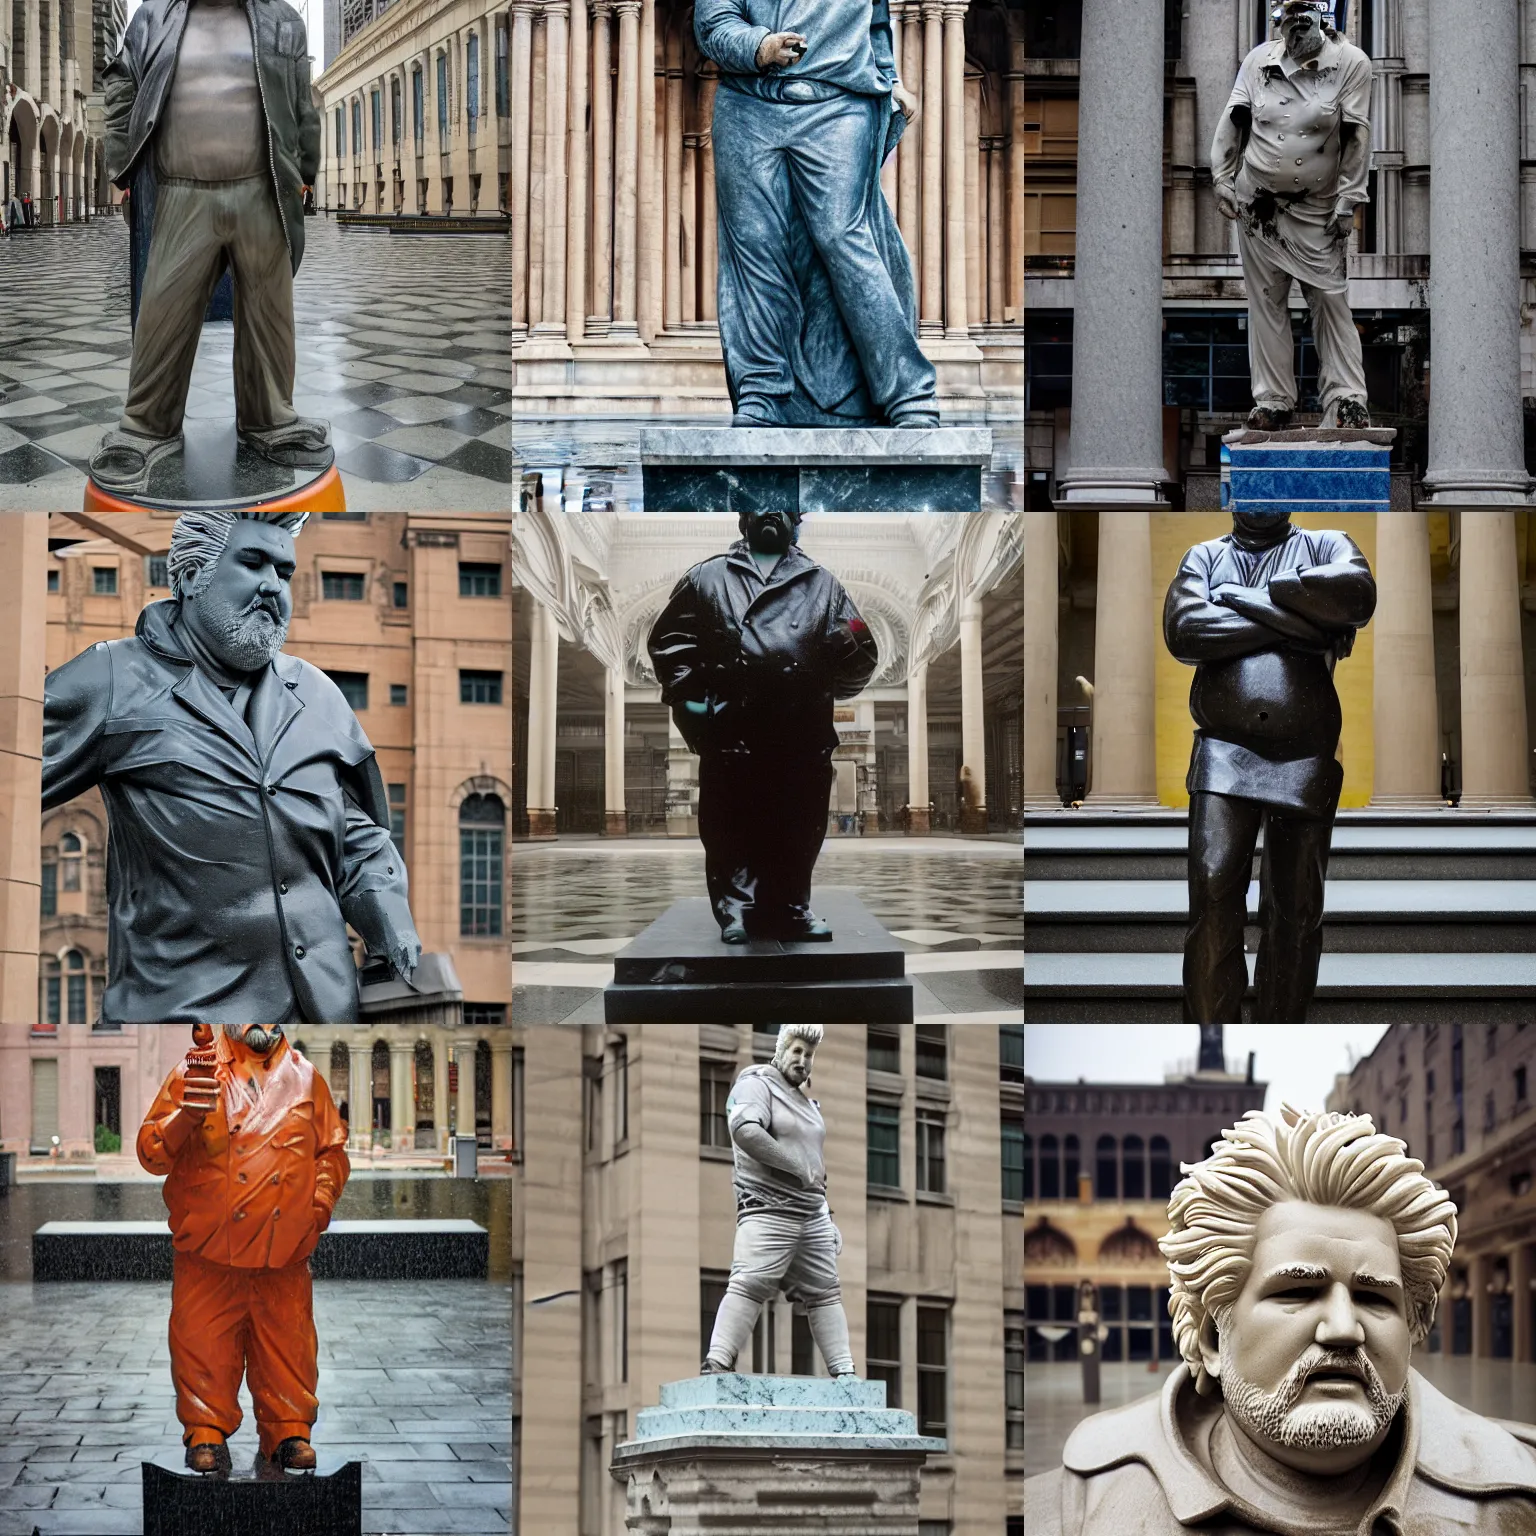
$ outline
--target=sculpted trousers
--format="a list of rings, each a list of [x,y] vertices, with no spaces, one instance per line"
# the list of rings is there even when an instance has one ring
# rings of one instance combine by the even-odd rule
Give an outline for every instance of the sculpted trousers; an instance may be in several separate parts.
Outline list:
[[[296,420],[292,401],[296,362],[290,253],[270,180],[265,173],[237,181],[213,183],[162,178],[158,184],[153,236],[141,294],[122,429],[159,439],[180,433],[204,312],[227,261],[234,274],[234,386],[238,427],[264,431]]]
[[[313,1322],[312,1281],[307,1259],[280,1269],[244,1269],[210,1263],[194,1253],[175,1253],[169,1340],[177,1416],[187,1436],[196,1427],[216,1428],[228,1439],[243,1421],[237,1397],[243,1375],[248,1381],[258,1426],[261,1452],[271,1458],[285,1438],[308,1437],[317,1416],[317,1337]]]
[[[1324,891],[1332,818],[1305,817],[1257,802],[1211,793],[1194,793],[1190,799],[1189,864],[1189,923],[1184,952],[1184,1017],[1187,1022],[1214,1023],[1241,1022],[1241,1003],[1248,982],[1243,943],[1251,865],[1260,826],[1264,831],[1259,910],[1260,939],[1255,974],[1254,1022],[1303,1022],[1316,982],[1322,945]]]

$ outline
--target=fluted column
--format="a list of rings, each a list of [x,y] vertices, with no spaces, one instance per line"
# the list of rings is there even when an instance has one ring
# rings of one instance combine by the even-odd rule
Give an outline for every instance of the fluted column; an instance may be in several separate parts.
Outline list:
[[[683,168],[683,78],[681,66],[669,62],[665,73],[664,102],[664,219],[662,227],[663,267],[663,326],[670,329],[680,324],[682,318],[680,241],[683,221],[681,203]]]
[[[916,124],[908,128],[898,146],[898,223],[905,244],[915,263],[919,252],[920,228],[919,174],[921,167],[921,137],[923,128],[921,116]],[[920,97],[922,93],[922,29],[918,0],[902,0],[898,39],[902,50],[898,56],[903,83],[908,91]]]
[[[476,1132],[475,1089],[475,1068],[478,1042],[472,1037],[462,1037],[454,1041],[453,1049],[457,1072],[457,1091],[454,1108],[455,1134],[459,1136],[474,1136]]]
[[[909,764],[908,833],[918,835],[930,832],[929,777],[928,766],[927,665],[925,661],[911,668],[907,679]]]
[[[543,294],[541,331],[563,340],[566,320],[566,281],[568,180],[566,159],[569,130],[568,69],[569,43],[568,20],[570,12],[569,0],[545,0],[546,80],[544,157]]]
[[[390,1146],[395,1151],[412,1151],[415,1145],[414,1057],[414,1041],[393,1039],[389,1042],[391,1092]]]
[[[637,316],[642,341],[649,342],[661,327],[661,260],[660,239],[662,190],[657,141],[656,0],[642,0],[638,42],[637,100]]]
[[[1056,512],[1024,512],[1023,517],[1024,630],[1024,723],[1023,792],[1025,809],[1060,808],[1060,798],[1056,790],[1057,678],[1059,664],[1058,531]]]
[[[1440,756],[1427,513],[1420,511],[1390,511],[1376,514],[1375,580],[1378,600],[1371,624],[1374,635],[1374,765],[1372,805],[1397,808],[1430,807],[1440,805]]]
[[[640,69],[640,0],[615,0],[614,9],[619,19],[619,64],[615,127],[614,262],[613,331],[630,338],[637,336],[637,237],[639,93]]]
[[[625,676],[624,667],[620,664],[606,668],[605,687],[605,833],[609,836],[627,836],[625,767]]]
[[[943,6],[940,0],[923,0],[922,180],[921,207],[920,336],[934,337],[943,335],[943,166]]]
[[[602,321],[599,327],[589,327],[605,335],[613,314],[613,279],[614,143],[613,92],[609,18],[613,13],[612,0],[592,0],[592,82],[591,91],[592,185],[592,318]]]
[[[531,149],[529,108],[531,76],[531,43],[534,0],[513,0],[512,17],[510,98],[512,107],[510,158],[511,192],[512,323],[514,331],[525,330],[529,322],[528,288],[529,208]],[[436,89],[435,75],[431,79],[434,96]]]
[[[965,0],[949,0],[942,6],[943,118],[943,172],[945,212],[944,269],[944,333],[951,338],[967,339],[967,275],[966,260],[967,230],[964,41]]]
[[[1460,805],[1462,809],[1530,807],[1530,765],[1515,521],[1513,510],[1465,509],[1460,513],[1460,631],[1462,791]]]
[[[371,1041],[365,1036],[354,1036],[349,1043],[349,1149],[371,1155],[373,1147],[373,1089]]]
[[[964,227],[966,314],[967,327],[985,319],[985,305],[983,273],[986,247],[985,180],[981,172],[980,113],[980,75],[965,74],[963,83],[964,129],[965,223]]]
[[[1152,600],[1151,513],[1145,510],[1100,511],[1093,692],[1090,806],[1155,806],[1154,659],[1158,638],[1154,625]]]
[[[1006,224],[1004,182],[1004,138],[994,135],[986,141],[987,205],[986,235],[987,247],[986,271],[987,277],[986,320],[993,325],[1003,324],[1007,276],[1005,264]]]
[[[537,328],[543,316],[544,264],[544,233],[546,213],[545,181],[547,134],[548,60],[548,23],[541,12],[536,12],[531,51],[531,111],[529,221],[529,312],[531,329]]]
[[[491,1122],[493,1148],[504,1153],[512,1147],[514,1130],[513,1117],[514,1112],[512,1070],[514,1048],[509,1037],[491,1041],[492,1067],[492,1089]]]
[[[680,208],[681,219],[680,258],[681,316],[684,325],[692,324],[698,319],[698,190],[697,173],[700,137],[697,133],[690,132],[683,135]]]
[[[700,320],[708,322],[717,322],[718,234],[715,171],[712,138],[712,116],[718,84],[718,68],[711,60],[700,65],[699,110],[701,153],[700,163],[701,191],[700,214]]]
[[[567,343],[583,340],[587,300],[588,108],[588,0],[570,0],[571,12],[567,133],[566,280],[565,327]]]

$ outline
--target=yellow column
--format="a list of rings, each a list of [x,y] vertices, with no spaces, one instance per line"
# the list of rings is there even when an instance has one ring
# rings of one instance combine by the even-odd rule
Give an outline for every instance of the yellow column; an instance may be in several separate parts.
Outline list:
[[[683,174],[683,75],[680,63],[669,59],[664,77],[664,183],[662,241],[663,261],[663,327],[669,329],[677,327],[682,319],[680,239],[683,225],[681,202]]]
[[[1100,534],[1095,622],[1094,692],[1092,718],[1091,787],[1087,802],[1091,806],[1156,806],[1154,692],[1155,633],[1151,597],[1151,527],[1149,511],[1128,510],[1098,513]]]
[[[1432,807],[1440,804],[1440,756],[1427,513],[1420,511],[1392,511],[1376,515],[1374,646],[1373,695],[1374,767],[1372,805],[1398,808]]]
[[[1025,512],[1023,516],[1024,628],[1024,805],[1030,809],[1059,809],[1061,802],[1056,790],[1058,631],[1058,532],[1056,512]]]

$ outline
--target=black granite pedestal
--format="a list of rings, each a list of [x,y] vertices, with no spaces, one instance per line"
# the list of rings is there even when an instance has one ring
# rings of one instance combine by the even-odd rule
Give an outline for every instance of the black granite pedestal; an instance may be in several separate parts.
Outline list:
[[[184,1451],[167,1452],[142,1464],[144,1536],[362,1536],[361,1462],[341,1460],[317,1450],[318,1469],[311,1473],[286,1472],[259,1459],[254,1463],[236,1464],[229,1475],[193,1473],[184,1466]]]
[[[707,898],[687,898],[674,904],[615,957],[614,981],[604,990],[605,1017],[608,1023],[912,1022],[913,987],[905,975],[905,951],[849,888],[814,888],[811,907],[833,927],[831,942],[788,942],[760,939],[740,945],[723,944]]]

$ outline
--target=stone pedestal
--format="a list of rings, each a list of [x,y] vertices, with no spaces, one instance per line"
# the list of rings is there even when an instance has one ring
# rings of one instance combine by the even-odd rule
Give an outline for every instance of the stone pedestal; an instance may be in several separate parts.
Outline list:
[[[604,835],[610,837],[628,837],[627,813],[622,811],[606,811],[605,816]]]
[[[259,1532],[266,1536],[305,1536],[323,1531],[328,1536],[362,1536],[361,1462],[340,1460],[317,1449],[317,1470],[309,1473],[289,1473],[261,1461],[236,1465],[227,1476],[194,1473],[185,1468],[183,1451],[168,1452],[142,1464],[144,1536],[206,1536],[212,1532]]]
[[[945,1451],[946,1441],[917,1435],[913,1414],[884,1407],[885,1384],[863,1380],[721,1374],[662,1384],[660,1405],[639,1411],[635,1439],[616,1447],[610,1471],[627,1489],[626,1529],[644,1536],[779,1536],[792,1531],[816,1531],[822,1536],[917,1536],[919,1512],[919,1473],[927,1456]]]
[[[1396,434],[1393,429],[1370,428],[1340,429],[1306,428],[1267,432],[1244,428],[1223,437],[1221,476],[1222,508],[1236,506],[1290,512],[1388,512],[1390,504],[1390,448]]]
[[[928,835],[931,830],[931,811],[929,807],[908,806],[907,811],[908,818],[907,831],[909,835]]]

